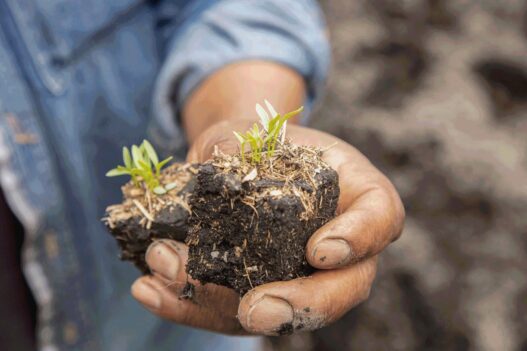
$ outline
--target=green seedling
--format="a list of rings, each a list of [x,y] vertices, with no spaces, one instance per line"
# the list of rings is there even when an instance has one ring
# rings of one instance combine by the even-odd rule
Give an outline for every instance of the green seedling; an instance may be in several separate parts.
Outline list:
[[[154,148],[147,140],[144,140],[140,146],[134,145],[131,148],[131,152],[127,147],[123,147],[123,158],[124,166],[120,165],[106,173],[106,177],[112,177],[126,175],[130,176],[135,186],[140,187],[141,182],[151,191],[157,195],[161,195],[175,188],[173,182],[164,186],[160,185],[160,174],[161,170],[172,158],[172,156],[160,161]]]
[[[251,148],[251,163],[259,163],[261,160],[262,150],[265,144],[264,140],[262,137],[262,132],[259,128],[257,124],[255,123],[252,128],[248,130],[245,134],[240,134],[234,131],[235,137],[239,140],[241,149],[241,153],[242,161],[245,162],[245,145],[249,145]]]
[[[268,157],[272,157],[276,149],[277,143],[284,144],[285,138],[287,120],[303,111],[303,106],[298,109],[281,116],[266,99],[265,103],[269,113],[259,104],[256,105],[256,111],[260,118],[260,122],[263,127],[263,131],[259,129],[257,124],[255,123],[252,128],[243,134],[237,132],[233,132],[240,143],[240,149],[242,162],[245,162],[245,146],[248,145],[251,147],[251,163],[256,164],[261,162],[265,147]]]

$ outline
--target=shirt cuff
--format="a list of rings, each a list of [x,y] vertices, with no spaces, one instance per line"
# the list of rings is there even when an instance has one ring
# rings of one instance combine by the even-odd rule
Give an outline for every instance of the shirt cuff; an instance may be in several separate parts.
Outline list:
[[[314,102],[321,93],[327,75],[330,58],[330,51],[323,17],[317,2],[302,0],[289,1],[277,0],[231,0],[216,2],[214,5],[189,14],[172,39],[166,59],[159,75],[154,94],[154,122],[160,127],[157,134],[164,135],[165,146],[173,150],[184,147],[186,141],[178,120],[180,110],[191,93],[208,76],[225,65],[239,61],[255,59],[272,61],[288,66],[303,76],[307,85],[306,112],[303,116],[308,116]]]

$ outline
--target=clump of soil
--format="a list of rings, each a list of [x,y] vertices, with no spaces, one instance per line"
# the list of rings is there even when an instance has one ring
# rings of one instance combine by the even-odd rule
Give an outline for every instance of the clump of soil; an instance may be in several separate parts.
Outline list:
[[[203,283],[213,283],[229,287],[243,294],[255,286],[274,281],[284,281],[309,275],[313,270],[305,258],[305,246],[310,236],[319,228],[335,216],[339,193],[338,174],[321,159],[322,151],[317,148],[286,143],[276,150],[272,157],[267,157],[257,166],[242,161],[239,155],[226,155],[216,152],[213,159],[200,165],[196,183],[188,202],[193,212],[190,221],[191,228],[186,240],[189,247],[189,256],[187,271],[191,276]]]
[[[125,199],[121,204],[109,206],[106,210],[106,215],[103,220],[110,232],[116,239],[121,250],[121,259],[131,261],[145,274],[149,272],[144,256],[149,245],[155,239],[167,238],[181,241],[185,239],[188,229],[188,219],[191,212],[186,200],[193,190],[195,183],[195,175],[198,171],[191,165],[174,164],[162,171],[160,178],[160,184],[169,184],[174,183],[175,187],[163,195],[155,195],[143,187],[139,188],[130,181],[121,188]]]
[[[156,239],[167,238],[186,242],[189,247],[188,274],[203,283],[213,283],[229,287],[243,294],[255,286],[274,281],[283,281],[309,275],[313,270],[305,260],[305,246],[310,236],[319,228],[335,216],[339,193],[338,174],[322,160],[322,149],[285,143],[278,148],[271,157],[266,155],[258,165],[242,161],[240,155],[227,155],[216,152],[211,160],[199,165],[185,165],[175,164],[161,171],[160,183],[165,185],[175,183],[175,187],[163,195],[155,195],[151,192],[130,182],[121,187],[124,197],[123,203],[108,207],[104,222],[119,244],[121,251],[121,259],[131,261],[145,274],[150,273],[144,256],[151,242]],[[190,298],[193,294],[190,286],[186,293]]]

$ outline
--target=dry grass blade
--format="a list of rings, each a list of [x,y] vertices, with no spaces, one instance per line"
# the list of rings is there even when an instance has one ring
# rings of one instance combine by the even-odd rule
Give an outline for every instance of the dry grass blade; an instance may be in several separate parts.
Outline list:
[[[152,216],[140,202],[135,199],[131,200],[134,204],[140,211],[144,216],[147,219],[152,222],[154,221],[154,218]]]

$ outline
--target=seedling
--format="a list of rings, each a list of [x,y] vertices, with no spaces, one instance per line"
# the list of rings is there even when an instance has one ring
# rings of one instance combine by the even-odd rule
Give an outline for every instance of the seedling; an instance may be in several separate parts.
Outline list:
[[[234,134],[240,143],[240,149],[242,162],[245,162],[245,146],[248,144],[251,148],[251,163],[256,164],[260,163],[262,159],[262,154],[267,151],[267,157],[272,157],[276,149],[277,143],[284,144],[285,138],[287,120],[303,111],[303,106],[298,109],[281,116],[266,99],[265,104],[268,110],[269,114],[260,104],[256,104],[256,111],[260,118],[260,122],[263,128],[261,131],[256,123],[244,135],[234,131]]]
[[[287,120],[302,111],[302,107],[283,115],[278,114],[269,102],[255,106],[259,120],[244,133],[234,133],[240,142],[241,155],[215,152],[209,160],[199,164],[172,165],[161,171],[169,159],[160,162],[151,145],[145,140],[141,145],[123,149],[124,165],[108,172],[108,176],[129,175],[133,180],[122,188],[123,202],[108,207],[104,222],[120,246],[122,259],[131,261],[145,274],[152,273],[145,260],[145,253],[153,240],[166,239],[184,241],[188,246],[187,275],[203,284],[212,283],[232,288],[241,295],[257,286],[276,281],[285,281],[310,275],[313,271],[306,259],[305,246],[311,235],[335,216],[339,196],[338,175],[322,158],[323,151],[315,146],[301,145],[285,140]],[[166,194],[162,196],[150,196],[153,194]],[[136,186],[145,191],[137,191]]]
[[[172,156],[160,161],[154,148],[148,140],[144,140],[140,146],[134,145],[131,148],[131,152],[127,147],[123,147],[123,158],[124,166],[120,165],[106,173],[106,177],[112,177],[125,175],[129,175],[136,187],[140,187],[142,182],[148,190],[158,195],[162,195],[174,188],[174,184],[170,183],[163,186],[160,183],[160,171],[172,158]]]

